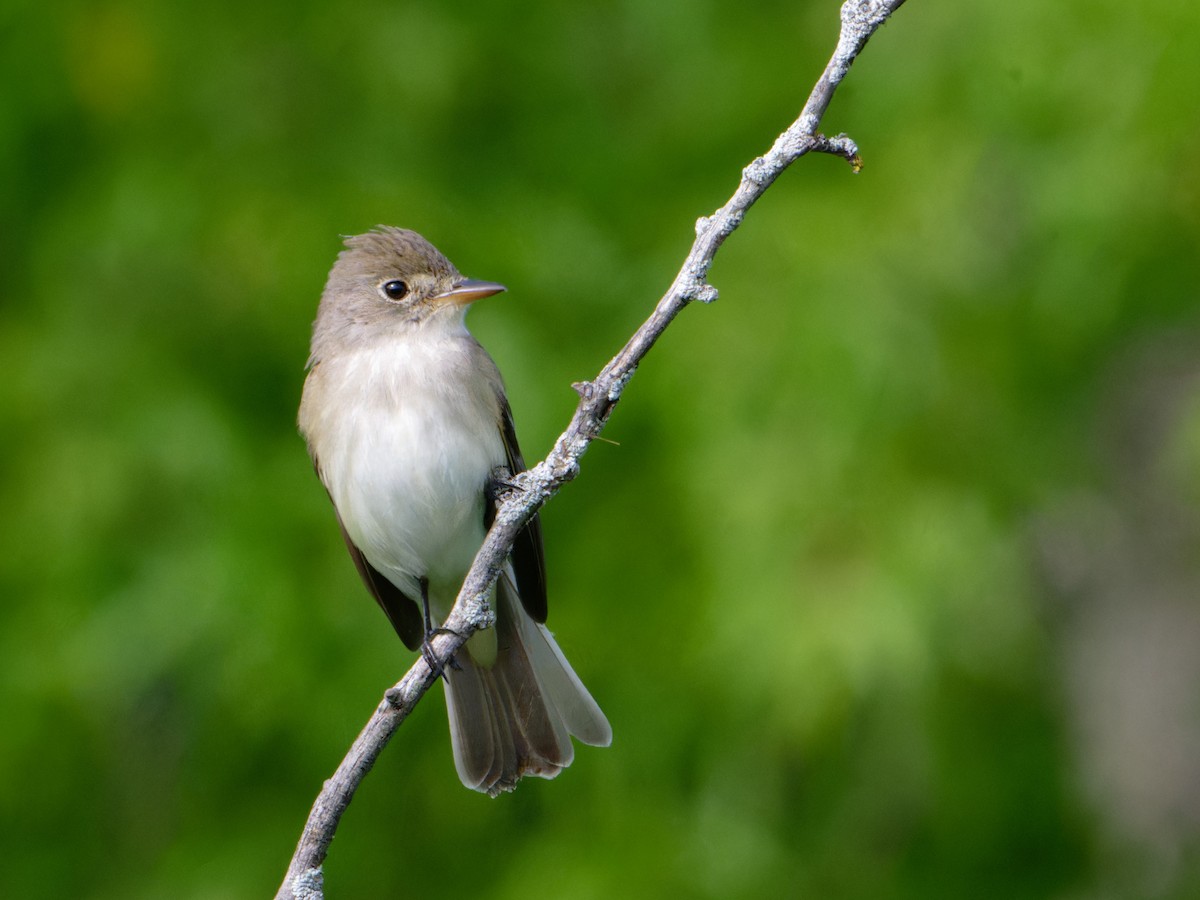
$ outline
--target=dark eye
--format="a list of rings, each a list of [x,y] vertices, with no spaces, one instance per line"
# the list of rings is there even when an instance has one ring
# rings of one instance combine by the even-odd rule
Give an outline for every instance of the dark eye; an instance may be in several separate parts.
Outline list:
[[[408,294],[409,290],[408,286],[405,282],[398,280],[392,280],[382,284],[382,290],[387,297],[393,300],[398,300],[402,299]]]

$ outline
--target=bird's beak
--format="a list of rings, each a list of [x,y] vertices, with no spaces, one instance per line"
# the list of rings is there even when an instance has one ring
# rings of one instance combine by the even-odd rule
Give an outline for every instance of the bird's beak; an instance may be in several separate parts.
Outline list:
[[[434,302],[447,302],[459,305],[466,305],[483,298],[505,291],[507,287],[497,283],[472,279],[465,279],[450,290],[437,295],[431,298]]]

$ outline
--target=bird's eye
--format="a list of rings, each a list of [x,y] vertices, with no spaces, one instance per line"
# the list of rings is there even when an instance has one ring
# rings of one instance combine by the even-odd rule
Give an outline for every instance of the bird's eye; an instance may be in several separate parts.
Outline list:
[[[382,291],[389,299],[396,300],[402,299],[409,293],[409,288],[407,284],[400,280],[392,280],[382,284]]]

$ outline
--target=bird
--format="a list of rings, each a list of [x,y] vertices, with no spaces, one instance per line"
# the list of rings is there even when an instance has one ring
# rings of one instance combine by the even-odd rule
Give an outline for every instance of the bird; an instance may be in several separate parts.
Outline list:
[[[517,474],[525,469],[503,380],[494,361],[466,328],[465,315],[472,302],[507,290],[502,284],[465,278],[428,240],[411,230],[382,226],[347,239],[330,272],[318,306],[298,420],[311,460],[334,506],[343,537],[358,573],[409,650],[427,649],[433,622],[445,621],[494,515],[493,495],[505,472]],[[545,565],[540,521],[536,516],[522,529],[493,589],[494,627],[475,632],[442,672],[456,773],[466,787],[492,795],[512,790],[523,776],[554,777],[574,760],[572,736],[587,745],[608,746],[612,739],[611,725],[548,631]]]

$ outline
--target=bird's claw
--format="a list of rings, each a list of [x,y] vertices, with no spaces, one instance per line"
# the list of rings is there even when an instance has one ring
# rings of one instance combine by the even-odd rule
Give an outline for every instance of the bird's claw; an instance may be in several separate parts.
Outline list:
[[[505,464],[492,468],[486,487],[487,496],[490,502],[495,503],[499,501],[508,493],[520,488],[514,480],[514,474]]]
[[[438,661],[431,644],[431,639],[440,634],[458,634],[451,629],[439,627],[427,631],[420,648],[422,657],[434,674],[435,679],[446,676],[443,665]],[[462,671],[462,666],[452,654],[447,661],[450,669],[454,671]]]

